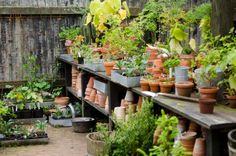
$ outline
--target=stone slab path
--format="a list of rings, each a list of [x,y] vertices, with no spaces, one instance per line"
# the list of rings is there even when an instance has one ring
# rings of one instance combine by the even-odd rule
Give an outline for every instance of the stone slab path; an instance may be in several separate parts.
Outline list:
[[[86,134],[78,133],[74,133],[72,128],[54,128],[50,126],[48,126],[47,132],[49,136],[49,144],[45,145],[35,145],[29,146],[11,147],[3,148],[5,147],[0,147],[0,156],[86,156],[87,153]]]

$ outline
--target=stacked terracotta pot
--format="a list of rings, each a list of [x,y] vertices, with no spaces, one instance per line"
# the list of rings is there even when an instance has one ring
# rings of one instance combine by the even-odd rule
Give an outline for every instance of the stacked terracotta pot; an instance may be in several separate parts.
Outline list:
[[[107,97],[105,94],[99,91],[97,91],[97,93],[95,103],[100,106],[100,107],[105,108]]]
[[[78,71],[75,67],[72,67],[72,87],[75,91],[76,88],[77,78],[79,72]]]
[[[90,100],[91,99],[90,96],[92,92],[93,91],[94,93],[93,89],[94,90],[93,88],[94,84],[94,78],[92,77],[91,76],[87,85],[87,87],[85,93],[85,98],[86,100]]]
[[[76,85],[75,90],[77,91],[77,95],[81,97],[82,95],[81,81],[81,76],[83,75],[79,72],[77,75]]]
[[[155,47],[147,47],[146,49],[146,53],[149,55],[148,62],[151,63],[157,58],[158,53],[158,49]]]

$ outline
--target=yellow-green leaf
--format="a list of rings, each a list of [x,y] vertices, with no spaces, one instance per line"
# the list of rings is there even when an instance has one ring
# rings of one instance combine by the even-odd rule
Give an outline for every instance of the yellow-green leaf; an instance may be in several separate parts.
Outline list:
[[[172,29],[171,32],[171,36],[175,38],[176,40],[181,41],[185,40],[187,37],[187,33],[184,32],[184,31],[177,27],[176,27]]]
[[[92,17],[90,13],[87,14],[86,24],[84,25],[88,25],[92,20]]]
[[[89,7],[90,9],[90,11],[91,15],[95,15],[97,11],[97,9],[101,7],[102,3],[101,4],[100,0],[95,0],[91,2]]]
[[[229,84],[231,89],[235,89],[236,91],[236,77],[232,75],[229,77]]]
[[[120,9],[119,12],[121,19],[122,20],[123,20],[127,17],[127,13],[126,10]]]
[[[127,13],[128,18],[130,15],[130,11],[126,1],[125,0],[122,4],[125,9]]]
[[[192,38],[191,37],[189,44],[192,49],[192,50],[196,51],[196,40]]]
[[[171,39],[169,44],[171,52],[172,51],[173,52],[178,52],[176,53],[181,54],[183,49],[178,40],[172,39]]]

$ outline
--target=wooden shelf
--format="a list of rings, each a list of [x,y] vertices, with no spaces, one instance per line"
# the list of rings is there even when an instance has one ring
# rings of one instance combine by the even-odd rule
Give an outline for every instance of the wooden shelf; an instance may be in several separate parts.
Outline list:
[[[82,98],[78,96],[75,90],[71,87],[66,87],[67,91],[80,100],[82,100]]]
[[[84,100],[86,103],[93,107],[100,112],[106,116],[109,117],[109,113],[106,111],[105,110],[105,109],[100,107],[94,103],[90,101],[86,100]]]

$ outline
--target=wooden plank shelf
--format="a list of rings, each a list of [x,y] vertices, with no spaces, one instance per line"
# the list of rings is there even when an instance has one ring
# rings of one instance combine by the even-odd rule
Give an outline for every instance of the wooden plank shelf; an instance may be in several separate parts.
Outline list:
[[[78,65],[78,63],[74,61],[71,61],[61,57],[56,58],[58,59],[56,60],[61,61],[63,62],[71,65],[77,67]]]
[[[67,91],[77,98],[77,99],[82,100],[82,97],[79,97],[76,92],[72,87],[66,87]]]
[[[100,112],[106,116],[109,117],[109,113],[106,111],[105,110],[105,109],[100,107],[94,103],[90,101],[86,100],[84,100],[86,103],[93,107]]]
[[[190,120],[195,122],[200,125],[208,129],[218,129],[225,128],[236,127],[236,112],[235,110],[223,105],[216,105],[214,109],[214,113],[212,114],[204,114],[200,113],[198,103],[194,102],[185,101],[171,98],[162,96],[157,96],[159,97],[154,98],[154,102],[165,108]]]

